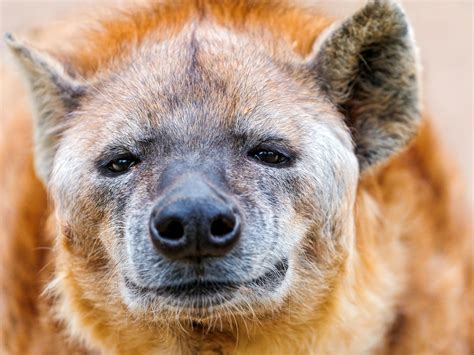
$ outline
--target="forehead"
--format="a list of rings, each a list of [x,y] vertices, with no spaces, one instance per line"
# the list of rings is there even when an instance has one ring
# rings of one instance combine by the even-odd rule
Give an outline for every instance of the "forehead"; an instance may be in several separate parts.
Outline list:
[[[284,133],[288,139],[296,139],[302,120],[328,118],[332,108],[317,93],[315,88],[298,79],[294,65],[290,71],[288,63],[298,59],[288,50],[279,47],[267,48],[259,41],[214,26],[202,26],[198,28],[191,27],[182,31],[178,36],[162,42],[155,42],[150,38],[136,49],[127,63],[119,70],[108,76],[93,90],[90,101],[84,106],[82,114],[88,118],[83,120],[84,128],[96,142],[97,135],[104,137],[104,144],[118,133],[124,138],[157,134],[173,135],[174,140],[189,141],[190,136],[208,137],[210,133],[227,132],[243,136],[257,133],[270,136]]]

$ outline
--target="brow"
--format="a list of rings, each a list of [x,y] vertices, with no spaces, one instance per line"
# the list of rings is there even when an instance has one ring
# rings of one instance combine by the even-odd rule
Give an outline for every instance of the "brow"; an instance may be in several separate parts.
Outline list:
[[[118,155],[125,154],[132,154],[136,156],[139,156],[150,149],[157,141],[158,137],[154,136],[144,136],[136,138],[132,138],[125,136],[117,138],[114,142],[107,145],[101,152],[98,160],[101,162],[108,160]]]
[[[299,149],[286,137],[273,133],[265,132],[261,132],[254,130],[250,130],[244,133],[235,134],[234,136],[239,145],[244,147],[248,149],[251,149],[259,146],[263,146],[269,148],[274,148],[281,151],[291,156],[296,157],[299,155]]]

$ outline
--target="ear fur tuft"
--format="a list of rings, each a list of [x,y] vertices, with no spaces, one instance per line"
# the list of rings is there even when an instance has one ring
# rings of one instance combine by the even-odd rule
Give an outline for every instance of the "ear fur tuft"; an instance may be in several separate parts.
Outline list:
[[[309,62],[318,84],[344,115],[347,124],[352,132],[361,171],[374,164],[384,160],[404,147],[416,133],[420,116],[419,69],[415,44],[410,27],[403,11],[395,1],[385,0],[372,0],[365,7],[332,30],[315,48],[313,55]]]
[[[5,40],[7,44],[24,73],[29,85],[34,107],[33,118],[35,137],[35,164],[37,175],[46,184],[52,169],[55,151],[66,121],[66,116],[77,108],[81,99],[87,91],[88,85],[84,82],[76,79],[66,71],[62,63],[48,54],[33,47],[18,39],[11,33],[5,33]]]

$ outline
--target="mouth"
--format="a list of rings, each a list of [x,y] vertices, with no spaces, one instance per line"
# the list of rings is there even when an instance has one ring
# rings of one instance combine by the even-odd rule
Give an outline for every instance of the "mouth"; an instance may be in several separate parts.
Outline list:
[[[197,280],[189,282],[172,284],[155,287],[147,287],[138,285],[129,279],[125,278],[125,286],[139,296],[155,296],[164,297],[174,305],[179,305],[180,307],[201,308],[207,308],[211,306],[216,306],[232,299],[233,295],[239,291],[252,292],[257,295],[265,293],[271,292],[281,285],[286,275],[288,268],[288,260],[284,259],[275,264],[273,268],[257,278],[240,282],[228,281],[219,281]]]

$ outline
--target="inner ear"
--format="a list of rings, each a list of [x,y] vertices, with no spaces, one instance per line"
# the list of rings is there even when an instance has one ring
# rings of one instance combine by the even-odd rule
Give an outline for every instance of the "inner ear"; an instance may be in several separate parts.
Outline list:
[[[398,4],[393,1],[371,1],[361,10],[333,29],[317,44],[309,61],[310,68],[319,86],[344,116],[346,123],[351,130],[361,170],[386,159],[403,148],[416,133],[420,116],[419,71],[415,46],[411,30],[404,13]]]
[[[88,92],[88,84],[76,78],[67,71],[63,63],[59,60],[46,53],[15,39],[13,35],[7,34],[5,38],[8,45],[21,68],[29,86],[33,104],[33,117],[35,148],[35,166],[37,175],[46,184],[52,169],[55,152],[62,133],[66,126],[68,115],[78,108],[82,97]]]

